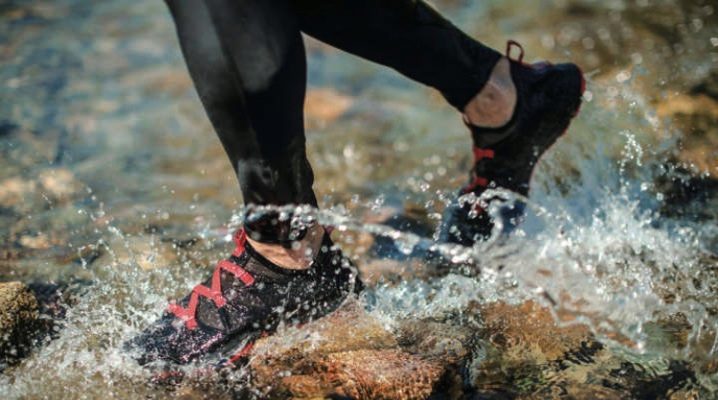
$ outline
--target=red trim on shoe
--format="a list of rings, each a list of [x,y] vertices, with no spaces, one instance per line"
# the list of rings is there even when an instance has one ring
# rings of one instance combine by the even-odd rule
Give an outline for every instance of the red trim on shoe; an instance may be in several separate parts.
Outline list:
[[[488,186],[488,181],[485,177],[476,176],[473,180],[468,186],[464,188],[464,193],[468,193],[479,187],[484,187]]]
[[[170,303],[167,310],[172,313],[177,317],[185,322],[186,328],[192,330],[197,328],[196,313],[200,296],[208,298],[212,300],[218,308],[222,307],[227,303],[222,293],[221,282],[221,271],[224,270],[232,274],[243,282],[247,286],[254,284],[254,277],[240,266],[228,260],[222,260],[216,265],[212,278],[210,288],[200,284],[194,287],[190,296],[190,300],[186,308],[174,303]],[[238,257],[244,253],[246,241],[246,234],[243,229],[235,233],[234,238],[236,247],[232,255]]]
[[[250,341],[237,352],[226,360],[224,363],[224,366],[235,366],[235,363],[241,359],[249,356],[257,340],[269,336],[269,332],[263,331],[256,340]]]
[[[495,154],[494,150],[492,149],[485,149],[474,146],[473,148],[473,152],[475,160],[476,161],[478,161],[485,158],[492,159],[494,158]]]
[[[493,159],[495,156],[495,151],[492,149],[486,149],[473,146],[474,163],[478,162],[483,159]],[[463,193],[465,194],[470,192],[474,190],[478,187],[484,187],[488,186],[489,182],[486,178],[479,176],[475,176],[473,180],[470,184],[463,188]]]
[[[240,229],[235,232],[233,236],[234,241],[236,246],[234,251],[233,251],[232,255],[236,257],[240,257],[244,253],[247,235],[245,229]]]
[[[249,342],[239,351],[233,355],[227,360],[226,364],[230,364],[234,365],[236,361],[237,361],[248,356],[253,348],[255,343],[256,342]]]

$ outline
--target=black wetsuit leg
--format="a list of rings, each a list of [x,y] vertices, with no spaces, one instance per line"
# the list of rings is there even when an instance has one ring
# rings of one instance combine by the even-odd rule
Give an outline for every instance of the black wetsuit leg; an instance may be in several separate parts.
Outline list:
[[[495,64],[501,58],[501,54],[471,38],[443,17],[434,8],[419,0],[290,0],[299,20],[301,30],[307,34],[343,50],[394,69],[410,78],[440,91],[450,104],[460,110],[479,92],[486,82]]]
[[[306,85],[306,63],[304,46],[295,16],[285,1],[251,0],[166,0],[175,22],[182,51],[199,96],[237,174],[245,204],[266,205],[307,204],[316,206],[317,202],[312,189],[313,173],[306,157],[303,114],[303,107]],[[289,232],[287,225],[277,228],[275,214],[263,218],[254,218],[247,230],[257,234],[256,238],[269,242],[283,241]]]

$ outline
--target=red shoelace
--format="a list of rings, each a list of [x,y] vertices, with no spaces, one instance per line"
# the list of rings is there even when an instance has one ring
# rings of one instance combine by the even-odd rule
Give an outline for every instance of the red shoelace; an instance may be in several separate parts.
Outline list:
[[[231,273],[249,287],[254,283],[254,277],[240,266],[228,260],[222,260],[217,264],[213,273],[210,288],[200,284],[194,287],[191,293],[189,302],[186,308],[174,302],[170,303],[167,310],[172,313],[177,317],[185,322],[186,328],[191,330],[197,328],[196,314],[196,310],[199,304],[200,295],[201,296],[211,299],[219,309],[227,303],[222,293],[221,282],[221,274],[222,270]],[[232,254],[234,257],[239,257],[245,252],[246,236],[244,229],[240,229],[235,233],[233,237],[236,247]]]

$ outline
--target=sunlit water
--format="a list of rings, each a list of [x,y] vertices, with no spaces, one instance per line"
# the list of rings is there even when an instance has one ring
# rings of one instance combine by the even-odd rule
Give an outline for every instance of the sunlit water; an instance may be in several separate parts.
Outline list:
[[[128,5],[114,0],[91,5],[69,0],[30,7],[0,6],[0,13],[26,12],[0,27],[0,35],[11,38],[2,55],[0,119],[13,126],[2,140],[2,179],[38,180],[44,170],[69,169],[77,186],[69,198],[54,198],[40,190],[26,194],[24,201],[2,209],[3,233],[15,241],[4,246],[15,249],[19,236],[48,237],[49,245],[12,252],[0,273],[4,280],[86,282],[75,289],[77,299],[58,326],[57,336],[0,377],[0,394],[4,398],[102,397],[123,398],[173,395],[146,382],[149,375],[121,351],[121,343],[151,322],[165,308],[167,298],[180,297],[207,274],[209,265],[230,251],[230,232],[240,223],[241,203],[231,170],[191,90],[163,4]],[[714,375],[718,343],[718,298],[716,209],[675,214],[674,209],[692,211],[693,204],[671,204],[665,183],[683,180],[685,171],[666,161],[676,146],[676,133],[656,117],[647,92],[661,84],[662,65],[651,69],[643,63],[613,66],[598,52],[586,52],[594,57],[586,100],[566,139],[544,156],[533,180],[526,221],[510,235],[497,235],[472,249],[442,246],[442,253],[457,260],[475,259],[481,272],[458,269],[433,279],[407,278],[400,282],[381,282],[368,289],[364,299],[371,312],[389,325],[403,318],[441,318],[466,312],[472,303],[537,301],[553,310],[559,323],[586,323],[612,352],[658,376],[674,360],[686,361],[696,377],[689,385],[707,398],[718,389]],[[467,136],[455,114],[435,95],[377,67],[309,43],[311,88],[332,87],[352,100],[341,118],[325,123],[309,117],[308,142],[323,208],[316,216],[342,233],[366,233],[395,240],[399,252],[408,254],[432,241],[432,236],[397,231],[375,220],[388,209],[415,216],[430,225],[438,224],[443,207],[463,181],[469,158]],[[559,18],[562,2],[552,3],[533,26],[506,4],[447,2],[442,6],[463,26],[497,46],[508,32],[538,46],[536,57],[578,54],[571,24],[548,26]],[[675,68],[707,69],[715,59],[699,57],[701,32],[682,42],[689,50]],[[685,346],[672,343],[657,321],[678,316],[689,325]],[[205,377],[215,394],[230,393],[243,383],[243,371],[235,372],[228,387]],[[361,267],[373,257],[366,249],[346,244]],[[469,374],[485,361],[480,342],[468,363]],[[584,2],[614,24],[613,9]],[[634,50],[648,60],[652,53],[638,46]],[[616,77],[616,71],[629,71],[634,78]]]

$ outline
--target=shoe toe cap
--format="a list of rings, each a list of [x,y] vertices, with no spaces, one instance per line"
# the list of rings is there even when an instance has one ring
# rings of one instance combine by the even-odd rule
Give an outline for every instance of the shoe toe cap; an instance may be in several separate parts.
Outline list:
[[[198,355],[207,350],[221,338],[221,334],[217,332],[211,332],[207,329],[197,328],[189,331],[177,319],[170,315],[165,315],[137,336],[125,342],[124,349],[141,365],[146,365],[155,362],[161,361],[184,364],[190,361]]]

